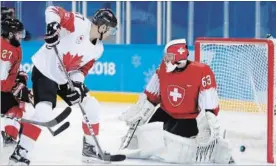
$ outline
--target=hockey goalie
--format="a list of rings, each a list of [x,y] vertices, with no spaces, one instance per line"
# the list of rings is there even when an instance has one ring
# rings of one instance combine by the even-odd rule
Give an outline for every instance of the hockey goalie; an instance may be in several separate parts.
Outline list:
[[[141,158],[146,159],[150,158],[165,162],[174,163],[215,163],[228,164],[234,162],[228,142],[223,138],[220,129],[220,125],[217,116],[219,112],[219,100],[216,88],[217,87],[215,77],[213,72],[209,66],[204,64],[187,60],[189,53],[185,39],[172,40],[165,46],[163,59],[161,64],[147,85],[145,91],[141,94],[137,103],[122,114],[119,119],[125,121],[128,126],[134,126],[138,124],[133,136],[125,147],[121,148],[121,152],[125,153],[128,158]]]

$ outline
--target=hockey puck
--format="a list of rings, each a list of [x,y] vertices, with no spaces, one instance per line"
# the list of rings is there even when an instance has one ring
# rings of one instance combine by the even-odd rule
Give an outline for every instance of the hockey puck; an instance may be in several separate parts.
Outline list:
[[[243,152],[247,149],[246,148],[243,144],[241,147],[240,145],[240,151]]]

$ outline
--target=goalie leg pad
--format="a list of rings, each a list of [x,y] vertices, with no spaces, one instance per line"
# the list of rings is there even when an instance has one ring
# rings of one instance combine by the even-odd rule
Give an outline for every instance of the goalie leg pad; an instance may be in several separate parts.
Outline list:
[[[164,131],[164,137],[165,145],[166,145],[164,149],[154,157],[160,160],[165,162],[176,163],[191,163],[195,162],[195,156],[197,148],[196,142],[195,139],[192,139],[183,137]]]
[[[155,122],[153,123],[149,123],[145,125],[141,126],[137,129],[137,133],[138,145],[139,149],[141,149],[141,155],[144,159],[153,155],[164,148],[165,146],[164,139],[163,122]]]
[[[228,141],[224,139],[220,139],[219,141],[218,139],[218,144],[215,146],[217,146],[215,150],[216,150],[214,159],[216,160],[213,162],[220,164],[228,164],[232,156],[232,151],[229,145],[229,142]]]
[[[130,144],[127,149],[121,150],[121,153],[125,154],[128,158],[142,158],[144,159],[149,158],[160,151],[161,150],[163,150],[165,146],[164,141],[164,140],[163,122],[155,122],[153,123],[149,123],[138,127],[133,137],[135,139],[131,140]]]

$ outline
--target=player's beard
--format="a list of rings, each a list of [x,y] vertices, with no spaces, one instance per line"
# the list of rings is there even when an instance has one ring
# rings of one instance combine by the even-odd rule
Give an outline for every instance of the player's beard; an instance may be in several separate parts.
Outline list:
[[[13,37],[9,39],[11,44],[12,45],[16,47],[19,47],[20,46],[20,42],[17,40],[15,36],[13,36]]]

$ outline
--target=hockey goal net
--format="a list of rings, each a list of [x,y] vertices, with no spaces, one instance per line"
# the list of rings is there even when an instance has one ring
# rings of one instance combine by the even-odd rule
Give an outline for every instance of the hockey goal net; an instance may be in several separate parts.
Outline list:
[[[239,155],[243,155],[247,153],[251,153],[251,156],[246,159],[251,160],[258,160],[259,159],[263,161],[267,160],[268,163],[274,163],[275,145],[275,140],[274,108],[276,96],[274,92],[276,83],[275,79],[275,52],[274,45],[276,44],[276,40],[262,39],[211,38],[198,38],[195,43],[195,60],[208,64],[212,69],[215,74],[218,87],[218,92],[220,99],[220,108],[222,116],[219,117],[221,121],[226,129],[226,138],[228,137],[230,142],[235,149],[243,145],[246,147],[245,153]]]

